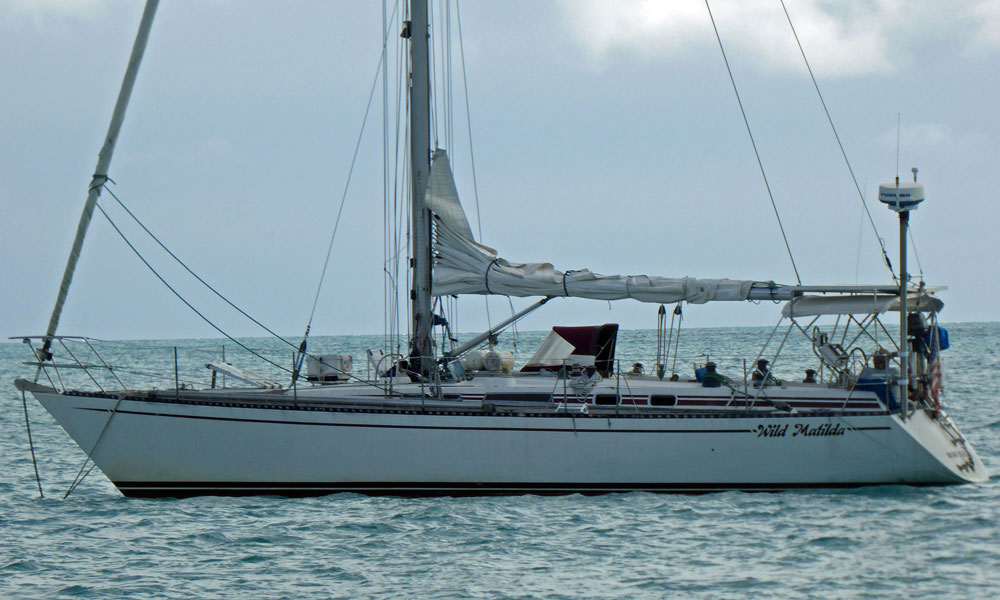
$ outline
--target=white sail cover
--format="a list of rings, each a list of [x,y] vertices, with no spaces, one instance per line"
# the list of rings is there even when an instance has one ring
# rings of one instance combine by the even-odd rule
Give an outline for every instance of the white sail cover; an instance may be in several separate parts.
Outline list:
[[[881,314],[887,311],[900,311],[900,296],[860,294],[847,296],[803,296],[785,304],[782,310],[783,317],[788,318],[792,316],[799,317],[825,315],[867,314]],[[908,312],[940,312],[944,305],[943,300],[925,293],[917,293],[909,299]]]
[[[674,278],[645,275],[602,275],[586,269],[567,271],[556,270],[551,263],[515,263],[499,258],[495,250],[474,241],[467,219],[459,201],[449,164],[443,150],[437,150],[434,155],[426,200],[427,205],[435,214],[435,262],[432,293],[436,296],[466,294],[489,294],[521,297],[534,296],[566,296],[604,300],[634,299],[642,302],[657,303],[728,301],[746,300],[755,281],[749,280]]]

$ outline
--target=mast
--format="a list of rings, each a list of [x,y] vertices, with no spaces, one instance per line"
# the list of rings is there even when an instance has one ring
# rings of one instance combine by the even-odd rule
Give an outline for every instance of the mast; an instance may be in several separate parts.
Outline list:
[[[410,346],[410,368],[426,379],[433,372],[435,365],[432,342],[431,269],[431,220],[429,212],[425,205],[425,196],[430,170],[430,122],[429,109],[430,87],[428,40],[429,34],[427,0],[415,0],[411,2],[409,32],[411,68],[410,89],[410,150],[412,170],[411,196],[412,286],[410,292],[411,298],[412,336]]]
[[[56,332],[63,308],[98,197],[108,178],[107,174],[137,74],[147,43],[153,20],[159,0],[147,0],[141,19],[127,67],[104,142],[99,154],[83,211],[80,218],[77,231],[64,272],[56,300],[39,356],[40,360],[47,360],[52,339]]]

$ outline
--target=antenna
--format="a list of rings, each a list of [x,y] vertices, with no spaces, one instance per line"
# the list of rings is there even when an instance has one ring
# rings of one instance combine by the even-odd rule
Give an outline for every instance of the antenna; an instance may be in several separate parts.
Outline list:
[[[899,134],[901,118],[899,113],[896,113],[896,181],[899,182]]]

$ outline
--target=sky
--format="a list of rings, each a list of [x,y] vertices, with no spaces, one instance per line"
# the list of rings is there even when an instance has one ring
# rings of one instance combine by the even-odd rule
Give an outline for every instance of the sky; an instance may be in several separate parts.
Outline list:
[[[451,5],[451,136],[438,118],[438,144],[448,148],[460,193],[481,240],[509,260],[612,273],[796,281],[705,6],[701,0],[537,1],[462,2],[460,48],[455,4]],[[307,323],[381,56],[382,2],[165,0],[161,4],[110,171],[114,192],[189,266],[252,316],[283,335],[299,336]],[[932,285],[946,285],[944,321],[996,321],[999,204],[994,189],[1000,133],[1000,1],[785,0],[878,231],[896,264],[898,233],[895,214],[874,202],[876,185],[891,180],[898,171],[905,179],[916,166],[928,199],[911,217],[916,254],[910,270]],[[139,0],[8,0],[0,4],[0,177],[0,336],[43,334],[143,8]],[[808,284],[890,283],[872,229],[778,1],[714,0],[712,9],[802,281]],[[384,330],[382,85],[378,81],[312,326],[313,335],[378,334]],[[96,213],[58,331],[107,339],[219,337],[150,273],[101,216]],[[621,323],[624,328],[655,328],[657,306],[630,301],[611,303],[559,299],[526,319],[521,329],[545,329],[555,324]],[[210,296],[149,243],[105,193],[102,203],[170,283],[224,330],[236,336],[262,335],[261,330]],[[761,325],[777,322],[780,306],[719,303],[685,308],[687,326]],[[456,329],[476,332],[487,324],[482,297],[462,299]],[[488,304],[493,323],[531,300],[495,298]],[[395,73],[399,14],[389,36],[389,65]],[[448,27],[440,20],[434,38],[440,57]],[[434,0],[435,15],[449,14],[442,0]]]

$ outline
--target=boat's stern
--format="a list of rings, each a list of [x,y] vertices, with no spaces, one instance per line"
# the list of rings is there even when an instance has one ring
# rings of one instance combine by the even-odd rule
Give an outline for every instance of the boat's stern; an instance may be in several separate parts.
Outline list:
[[[940,478],[943,482],[960,483],[982,483],[991,479],[986,466],[967,438],[963,435],[944,411],[940,411],[935,416],[931,411],[922,408],[912,412],[904,422],[898,416],[894,417],[900,425],[938,464],[931,467],[940,472]]]

